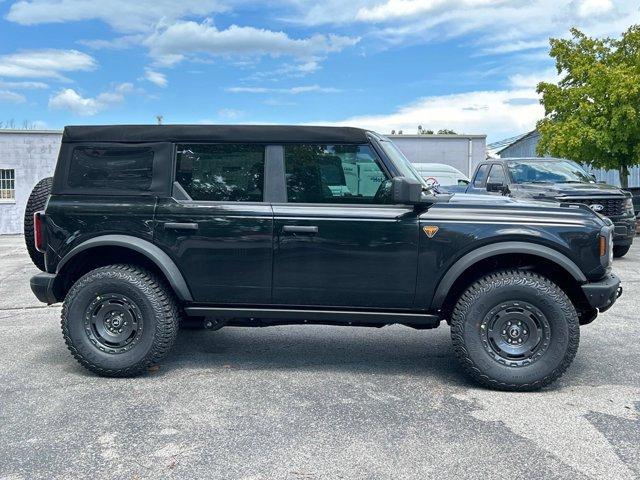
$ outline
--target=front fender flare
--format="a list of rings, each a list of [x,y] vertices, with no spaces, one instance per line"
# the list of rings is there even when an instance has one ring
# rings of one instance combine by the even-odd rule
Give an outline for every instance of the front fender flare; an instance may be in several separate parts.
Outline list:
[[[587,278],[580,269],[572,260],[562,253],[549,247],[533,243],[521,242],[509,242],[502,242],[481,247],[468,253],[455,262],[441,279],[436,289],[431,304],[431,311],[435,311],[441,309],[449,291],[455,282],[469,267],[482,260],[495,256],[505,254],[528,254],[544,258],[553,262],[561,267],[566,271],[580,284],[587,283]]]
[[[104,235],[92,238],[76,246],[63,257],[57,266],[56,273],[60,273],[66,264],[78,254],[88,249],[105,246],[115,246],[127,248],[143,255],[155,264],[163,273],[179,299],[183,301],[194,301],[186,282],[181,272],[171,258],[162,250],[157,246],[150,242],[141,238],[127,235]]]

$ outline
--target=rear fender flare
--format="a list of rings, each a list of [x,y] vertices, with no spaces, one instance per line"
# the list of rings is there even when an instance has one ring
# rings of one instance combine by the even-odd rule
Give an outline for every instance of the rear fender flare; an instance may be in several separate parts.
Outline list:
[[[491,257],[506,254],[528,254],[550,260],[565,270],[580,284],[586,283],[587,279],[582,271],[572,260],[562,253],[549,247],[537,244],[524,242],[501,242],[496,244],[486,245],[468,253],[455,262],[441,279],[436,289],[431,305],[431,310],[435,311],[442,308],[448,293],[455,282],[466,270],[478,262]]]
[[[108,246],[112,246],[123,247],[132,250],[145,256],[157,266],[164,275],[167,280],[180,300],[190,302],[193,298],[186,282],[181,272],[171,258],[162,250],[157,246],[146,240],[136,237],[125,235],[104,235],[92,238],[76,246],[64,256],[58,264],[56,272],[59,273],[64,269],[65,265],[81,252],[94,248]]]

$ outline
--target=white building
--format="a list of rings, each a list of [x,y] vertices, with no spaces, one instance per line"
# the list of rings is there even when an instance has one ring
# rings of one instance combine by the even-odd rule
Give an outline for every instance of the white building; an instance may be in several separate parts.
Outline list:
[[[26,203],[33,187],[42,178],[52,175],[57,159],[61,141],[62,132],[46,130],[0,130],[0,234],[14,234],[23,232],[23,219]]]
[[[474,171],[477,164],[485,160],[486,156],[486,135],[440,135],[436,134],[424,135],[415,135],[398,134],[394,135],[384,135],[393,141],[409,160],[413,163],[440,163],[449,165],[456,168],[470,177]]]

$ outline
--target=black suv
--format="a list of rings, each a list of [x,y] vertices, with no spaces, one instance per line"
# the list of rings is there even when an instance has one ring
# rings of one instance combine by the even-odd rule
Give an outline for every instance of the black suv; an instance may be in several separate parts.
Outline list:
[[[32,291],[48,305],[62,300],[62,335],[75,358],[85,367],[105,377],[139,374],[168,354],[183,318],[199,319],[205,327],[282,325],[303,323],[378,327],[396,323],[419,329],[435,328],[444,320],[450,324],[455,351],[466,371],[482,384],[499,389],[534,390],[555,381],[570,364],[578,348],[579,328],[610,307],[621,293],[619,278],[611,273],[612,224],[583,205],[536,205],[505,198],[436,194],[429,188],[392,142],[372,132],[351,128],[268,126],[97,126],[66,128],[46,208],[34,214],[34,239],[45,271],[31,278]]]
[[[636,223],[632,194],[617,187],[596,182],[595,177],[586,172],[579,164],[568,160],[553,158],[505,158],[489,160],[478,165],[472,180],[467,190],[468,193],[493,193],[507,195],[517,198],[566,203],[580,203],[585,204],[598,213],[611,219],[614,224],[613,240],[614,244],[613,251],[615,257],[622,257],[629,251],[635,235]]]

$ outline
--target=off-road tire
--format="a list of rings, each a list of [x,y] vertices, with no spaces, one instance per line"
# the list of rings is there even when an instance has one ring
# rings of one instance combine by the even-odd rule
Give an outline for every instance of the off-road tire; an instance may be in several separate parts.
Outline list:
[[[112,265],[95,269],[82,276],[72,287],[68,293],[62,306],[61,323],[63,335],[68,348],[79,363],[89,370],[101,376],[116,377],[126,377],[138,375],[146,371],[166,356],[175,342],[182,312],[172,292],[165,282],[149,271],[130,265]],[[129,345],[113,348],[105,347],[101,340],[105,335],[101,336],[89,319],[93,317],[91,308],[98,300],[110,297],[127,298],[133,306],[129,307],[139,314],[141,328]]]
[[[631,245],[623,246],[618,246],[614,245],[613,248],[613,256],[616,258],[620,258],[626,255],[629,251],[631,247]]]
[[[550,280],[536,273],[517,270],[508,270],[492,273],[476,281],[464,291],[454,308],[451,321],[451,334],[455,353],[467,373],[481,385],[494,389],[512,391],[533,391],[549,385],[561,376],[570,365],[577,351],[579,342],[579,322],[575,308],[563,290]],[[548,343],[539,343],[540,349],[533,358],[519,363],[506,360],[494,353],[491,341],[485,341],[492,336],[483,331],[490,327],[496,311],[506,305],[517,305],[525,307],[525,312],[536,312],[531,318],[533,322],[538,314],[546,321],[545,334],[541,337]],[[491,335],[500,335],[503,331],[493,331]]]
[[[35,266],[42,271],[45,271],[45,263],[44,254],[36,250],[34,242],[34,230],[33,217],[34,213],[43,209],[47,199],[51,192],[52,181],[52,177],[47,177],[39,181],[33,188],[26,205],[24,219],[24,235],[26,247],[30,257]]]

